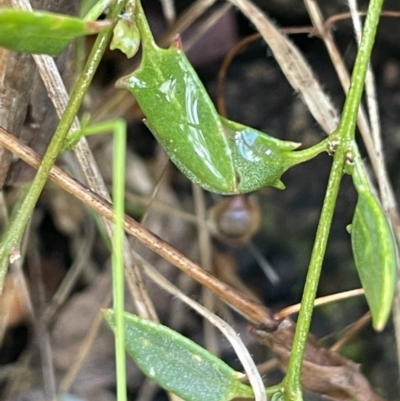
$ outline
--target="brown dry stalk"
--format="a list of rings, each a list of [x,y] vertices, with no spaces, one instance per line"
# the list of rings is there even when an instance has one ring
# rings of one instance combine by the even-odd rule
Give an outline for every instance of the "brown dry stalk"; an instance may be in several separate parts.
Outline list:
[[[167,242],[163,240],[138,223],[136,220],[126,215],[124,221],[124,228],[126,232],[132,235],[143,244],[180,269],[188,275],[217,294],[229,305],[251,321],[258,324],[275,325],[275,321],[273,320],[269,311],[266,307],[259,303],[248,298],[228,285],[222,282],[186,257]],[[113,221],[114,215],[112,204],[75,179],[70,176],[58,167],[52,167],[49,178],[65,190],[89,206],[106,219]],[[0,144],[22,159],[28,164],[37,169],[41,163],[41,159],[39,155],[5,130],[0,127]]]
[[[324,24],[327,30],[331,30],[333,25],[340,21],[351,19],[352,17],[350,12],[345,12],[343,13],[339,13],[327,18]],[[397,11],[386,10],[381,12],[381,17],[386,17],[399,18],[400,16],[400,12],[398,11]],[[366,12],[364,11],[360,11],[362,12],[358,12],[359,16],[365,16]]]

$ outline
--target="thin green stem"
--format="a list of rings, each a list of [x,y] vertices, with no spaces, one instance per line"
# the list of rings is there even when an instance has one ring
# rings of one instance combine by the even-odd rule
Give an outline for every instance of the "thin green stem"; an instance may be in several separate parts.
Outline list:
[[[284,381],[285,387],[285,400],[296,401],[302,400],[302,391],[300,382],[302,362],[313,310],[314,303],[321,271],[322,264],[325,253],[336,201],[340,186],[341,179],[343,171],[344,157],[344,152],[338,150],[335,154],[324,201],[316,235],[303,294],[291,355],[286,376]]]
[[[114,231],[112,241],[112,271],[113,293],[113,305],[115,321],[115,343],[116,365],[117,387],[117,401],[126,401],[127,397],[126,390],[125,334],[124,325],[124,261],[123,257],[124,239],[124,234],[125,192],[124,188],[125,184],[126,134],[126,122],[122,119],[115,119],[86,127],[82,132],[74,133],[74,141],[78,140],[75,136],[90,135],[113,132],[113,197],[112,195],[114,210]],[[108,241],[106,234],[104,238]]]
[[[357,115],[363,90],[366,73],[368,66],[379,20],[380,11],[384,0],[371,0],[360,46],[356,59],[349,91],[346,100],[341,120],[335,134],[339,139],[339,144],[335,154],[316,235],[303,294],[293,345],[286,376],[284,380],[285,390],[284,396],[286,401],[302,401],[301,376],[302,363],[313,311],[313,307],[328,239],[336,201],[346,160],[347,152],[353,148],[352,144],[354,140]]]
[[[136,21],[141,37],[142,46],[143,50],[143,56],[146,56],[146,51],[151,49],[158,48],[155,41],[147,20],[141,4],[141,0],[137,0],[136,7]]]
[[[272,397],[275,393],[280,393],[282,392],[284,387],[282,383],[279,383],[279,384],[272,386],[266,388],[266,393],[268,397]]]
[[[123,118],[92,126],[85,130],[84,134],[94,134],[103,131],[113,131],[114,135],[113,158],[113,194],[114,216],[114,231],[112,247],[112,271],[113,293],[113,304],[115,320],[115,350],[117,386],[117,401],[127,401],[127,391],[125,345],[124,306],[124,262],[123,258],[124,246],[124,200],[125,170],[126,124]]]
[[[87,13],[83,18],[86,21],[94,21],[98,19],[107,7],[111,4],[113,0],[100,0],[96,2],[96,3]]]
[[[329,137],[306,149],[295,151],[289,153],[290,157],[290,161],[294,164],[293,165],[297,164],[311,160],[321,153],[329,150],[329,144],[333,138]]]
[[[118,119],[113,122],[114,135],[113,160],[113,201],[115,217],[114,220],[114,229],[112,259],[113,283],[113,302],[115,321],[115,339],[116,361],[117,389],[117,401],[126,401],[127,398],[126,387],[125,336],[124,321],[124,262],[123,258],[124,244],[124,202],[125,169],[126,125],[124,119]]]
[[[337,131],[340,133],[340,137],[346,140],[353,140],[355,137],[355,132],[357,121],[356,117],[358,112],[363,91],[366,74],[368,67],[380,17],[380,14],[384,0],[371,0],[369,6],[364,28],[358,53],[356,58],[351,80],[349,91],[346,99],[342,115]]]
[[[0,292],[1,294],[5,275],[8,265],[10,254],[18,254],[21,240],[24,230],[47,180],[50,170],[54,164],[57,157],[60,152],[69,129],[79,109],[99,63],[112,35],[112,29],[99,34],[89,58],[75,86],[69,102],[41,164],[21,207],[16,214],[15,218],[11,223],[1,242],[0,251]],[[112,19],[117,18],[124,6],[126,0],[118,0],[112,7],[108,17]]]

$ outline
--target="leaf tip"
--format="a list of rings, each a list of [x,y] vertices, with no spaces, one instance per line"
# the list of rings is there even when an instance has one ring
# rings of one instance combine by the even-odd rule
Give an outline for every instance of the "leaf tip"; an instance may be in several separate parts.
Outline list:
[[[277,180],[273,185],[274,187],[278,189],[283,190],[287,187],[285,185],[281,180]]]
[[[375,331],[380,332],[384,329],[389,318],[390,313],[388,313],[384,315],[381,312],[381,315],[374,317],[374,315],[372,315],[372,327],[373,327]]]

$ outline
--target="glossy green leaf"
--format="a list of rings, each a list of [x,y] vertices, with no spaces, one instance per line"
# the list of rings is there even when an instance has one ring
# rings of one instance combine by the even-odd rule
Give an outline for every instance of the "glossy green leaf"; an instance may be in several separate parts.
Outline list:
[[[40,11],[36,11],[32,12],[8,8],[0,8],[0,46],[16,51],[41,54],[47,54],[53,56],[58,55],[75,37],[96,33],[110,27],[111,21],[91,22],[86,22],[77,18],[63,15]]]
[[[287,169],[294,165],[314,157],[315,153],[310,154],[302,153],[300,158],[293,150],[300,144],[278,140],[261,132],[223,118],[217,112],[202,83],[182,50],[178,39],[169,49],[161,49],[155,43],[140,5],[138,1],[135,17],[141,35],[143,52],[139,69],[118,81],[117,86],[129,89],[133,94],[146,117],[145,122],[172,161],[190,180],[208,190],[223,194],[237,194],[256,190],[267,185],[284,188],[280,178]]]
[[[158,141],[163,147],[170,158],[187,177],[207,190],[224,193],[235,193],[239,192],[230,149],[221,122],[213,104],[198,77],[177,42],[170,49],[161,49],[155,46],[144,45],[141,65],[137,71],[119,81],[118,86],[127,87],[133,94],[146,117],[145,122]]]
[[[230,120],[220,117],[232,154],[233,161],[238,183],[239,192],[243,193],[267,186],[272,186],[281,189],[286,188],[280,179],[282,175],[287,169],[293,165],[292,155],[292,151],[301,145],[298,143],[283,141],[275,138],[264,133]]]
[[[125,336],[126,350],[143,372],[163,388],[177,395],[187,401],[227,401],[237,397],[250,398],[254,397],[251,387],[243,384],[238,380],[239,374],[214,355],[190,340],[165,326],[125,312]],[[114,310],[106,310],[104,315],[110,327],[114,329]]]
[[[361,160],[357,160],[352,174],[354,184],[358,194],[358,199],[352,223],[350,227],[352,247],[356,266],[372,316],[373,327],[377,330],[382,330],[387,322],[391,310],[395,287],[396,277],[396,266],[397,260],[395,240],[391,229],[381,206],[373,194],[364,169]]]

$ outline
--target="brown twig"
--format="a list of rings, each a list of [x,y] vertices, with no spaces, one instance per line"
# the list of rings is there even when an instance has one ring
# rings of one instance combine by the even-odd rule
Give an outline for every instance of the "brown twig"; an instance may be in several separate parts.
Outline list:
[[[232,62],[234,58],[241,49],[248,44],[260,38],[261,36],[258,32],[243,39],[236,44],[225,56],[218,73],[217,98],[217,107],[218,111],[222,116],[227,117],[227,112],[223,94],[224,93],[225,81],[228,68]]]
[[[346,12],[344,13],[339,13],[332,16],[327,19],[326,20],[324,24],[326,29],[329,30],[333,29],[332,26],[336,23],[343,20],[352,19],[351,14],[350,12]],[[386,10],[387,11],[382,11],[381,16],[382,17],[386,17],[399,18],[400,16],[400,12],[396,11],[392,11]],[[360,11],[362,12],[358,12],[359,16],[363,16],[367,15],[365,11]]]
[[[263,37],[259,33],[254,33],[244,38],[237,43],[225,56],[218,73],[217,100],[217,107],[218,111],[222,116],[227,117],[227,112],[223,95],[227,71],[234,58],[239,52],[242,48],[255,41]],[[282,28],[280,32],[287,34],[296,34],[307,33],[313,36],[315,29],[311,26],[306,26],[302,27],[292,27]]]
[[[125,216],[124,225],[125,231],[137,238],[140,242],[183,271],[188,275],[217,294],[230,306],[242,314],[251,321],[258,324],[264,324],[268,326],[273,326],[277,323],[272,318],[268,309],[261,304],[250,299],[238,292],[228,285],[222,282],[215,277],[187,258],[168,243],[157,236],[142,226],[135,220],[129,216]],[[114,216],[112,204],[57,167],[53,167],[50,173],[50,179],[65,190],[89,206],[106,219],[112,221]],[[33,151],[5,130],[0,127],[0,144],[8,149],[34,168],[38,168],[41,162],[40,157]]]
[[[343,292],[322,297],[316,299],[313,306],[320,306],[329,303],[350,298],[351,297],[359,296],[364,294],[364,290],[361,288],[356,289]],[[290,315],[299,312],[301,304],[295,304],[283,309],[274,315],[275,320],[281,320]]]
[[[330,347],[330,350],[335,351],[337,351],[344,346],[344,344],[350,340],[350,339],[355,337],[368,322],[370,322],[371,318],[371,314],[372,313],[368,312],[367,313],[350,326],[349,330],[334,344]]]

